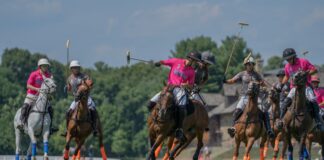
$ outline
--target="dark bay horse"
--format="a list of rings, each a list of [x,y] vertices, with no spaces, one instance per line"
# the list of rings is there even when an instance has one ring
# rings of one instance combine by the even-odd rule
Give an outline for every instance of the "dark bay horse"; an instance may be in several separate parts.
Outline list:
[[[63,158],[65,159],[63,160],[68,160],[69,158],[69,150],[71,139],[72,141],[73,137],[76,143],[76,148],[74,154],[72,158],[73,160],[75,159],[79,160],[80,158],[80,150],[86,139],[91,133],[92,131],[91,123],[90,121],[88,105],[87,104],[90,91],[92,87],[93,83],[91,80],[84,80],[80,86],[79,87],[77,92],[80,96],[81,97],[79,102],[76,102],[77,107],[76,108],[73,112],[71,116],[72,117],[69,122],[67,128],[66,143]],[[98,118],[97,122],[98,122],[97,126],[98,126],[99,139],[100,149],[103,160],[106,160],[107,158],[104,147],[103,142],[103,138],[102,129],[100,124],[100,120]]]
[[[170,150],[170,154],[167,152],[165,156],[164,155],[164,159],[168,158],[173,159],[180,154],[182,150],[186,148],[192,141],[196,136],[198,141],[197,145],[196,150],[193,157],[194,160],[198,160],[199,153],[201,149],[203,146],[203,138],[204,132],[208,130],[209,119],[208,114],[202,103],[198,101],[194,100],[192,100],[193,105],[195,106],[195,110],[193,114],[187,116],[184,120],[183,125],[184,133],[187,139],[186,142],[182,143],[177,139],[174,139],[174,137],[170,137],[169,139],[168,146],[168,150],[169,152]]]
[[[260,148],[260,159],[263,160],[264,158],[264,145],[266,141],[267,137],[265,132],[265,128],[263,125],[263,120],[259,116],[263,113],[262,112],[258,107],[258,96],[260,89],[260,84],[256,82],[250,82],[249,86],[248,87],[248,93],[249,97],[248,102],[242,113],[241,117],[238,120],[234,126],[235,128],[235,137],[234,135],[235,140],[233,158],[233,160],[237,160],[238,159],[240,143],[243,142],[245,143],[246,147],[245,149],[244,160],[249,160],[250,158],[249,154],[251,150],[252,146],[257,139],[261,137]]]
[[[280,116],[280,90],[275,89],[277,88],[273,88],[269,91],[269,95],[268,100],[270,101],[271,107],[271,113],[270,124],[275,134],[275,137],[272,139],[269,138],[267,139],[264,151],[264,157],[266,157],[267,146],[270,144],[274,150],[273,160],[276,160],[278,156],[279,150],[279,142],[282,141],[283,141],[283,147],[281,151],[280,160],[283,160],[285,156],[285,153],[287,149],[287,143],[285,143],[283,135],[285,133],[276,126],[278,125],[275,125],[275,122],[279,120]]]
[[[208,114],[204,107],[200,102],[196,101],[192,101],[192,105],[194,106],[194,112],[191,114],[186,116],[184,120],[183,125],[184,133],[187,139],[185,142],[179,142],[176,138],[175,142],[174,140],[175,121],[174,117],[175,115],[175,111],[174,100],[172,92],[173,88],[172,86],[166,86],[162,91],[160,96],[160,100],[154,108],[151,114],[148,119],[149,133],[150,138],[151,142],[151,150],[148,159],[155,159],[156,154],[154,154],[155,149],[160,146],[163,140],[168,137],[169,139],[167,146],[170,153],[170,158],[168,152],[164,158],[168,158],[172,159],[176,156],[179,155],[182,150],[189,145],[192,140],[197,136],[198,142],[197,147],[193,159],[198,159],[200,149],[203,147],[203,135],[208,126],[209,121]],[[174,141],[175,143],[173,148],[172,146]]]
[[[292,135],[299,143],[299,159],[304,159],[304,157],[308,159],[310,159],[307,152],[305,143],[307,134],[313,129],[314,125],[313,120],[309,112],[306,101],[306,97],[305,92],[307,80],[307,73],[303,71],[299,71],[294,75],[294,79],[293,80],[295,85],[296,91],[292,104],[289,108],[284,117],[284,128],[286,141],[288,145],[288,158],[292,160],[293,158],[293,147],[291,141],[291,139]]]
[[[324,160],[324,132],[320,132],[320,131],[313,129],[315,130],[313,130],[309,133],[307,134],[306,145],[307,149],[309,153],[309,159],[311,159],[311,152],[312,142],[316,142],[320,144],[321,146],[321,150],[322,160]]]

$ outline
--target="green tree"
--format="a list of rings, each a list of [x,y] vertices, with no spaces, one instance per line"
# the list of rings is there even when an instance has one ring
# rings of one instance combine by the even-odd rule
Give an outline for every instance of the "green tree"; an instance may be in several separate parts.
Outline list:
[[[209,51],[216,54],[217,50],[217,44],[213,41],[212,41],[211,37],[199,36],[198,37],[190,38],[186,39],[176,43],[175,47],[175,51],[171,50],[171,53],[173,57],[181,58],[185,58],[187,53],[194,51],[200,51],[198,52]]]
[[[267,61],[267,66],[264,67],[264,70],[271,70],[275,69],[282,68],[284,67],[284,63],[282,62],[284,62],[282,58],[278,56],[274,56],[270,57]]]

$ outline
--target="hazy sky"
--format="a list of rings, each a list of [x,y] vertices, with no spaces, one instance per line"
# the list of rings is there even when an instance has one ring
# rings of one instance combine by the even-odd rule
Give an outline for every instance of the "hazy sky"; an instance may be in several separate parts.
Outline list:
[[[72,59],[78,59],[87,67],[92,66],[97,61],[103,61],[112,66],[126,65],[125,54],[127,49],[131,50],[133,57],[158,60],[167,58],[170,54],[170,50],[174,50],[175,43],[183,39],[201,35],[209,36],[218,43],[228,35],[236,34],[239,30],[238,21],[244,21],[250,23],[250,27],[244,28],[241,35],[253,50],[262,54],[264,59],[274,55],[281,55],[284,48],[293,47],[298,53],[309,49],[310,53],[307,57],[315,64],[324,64],[324,0],[318,0],[309,1],[301,0],[269,1],[263,0],[226,0],[222,1],[184,0],[122,0],[116,1],[106,0],[0,0],[0,47],[1,53],[6,48],[17,47],[27,49],[33,52],[47,53],[50,58],[56,59],[64,63],[66,62],[66,52],[65,43],[68,38],[71,42],[70,54]]]

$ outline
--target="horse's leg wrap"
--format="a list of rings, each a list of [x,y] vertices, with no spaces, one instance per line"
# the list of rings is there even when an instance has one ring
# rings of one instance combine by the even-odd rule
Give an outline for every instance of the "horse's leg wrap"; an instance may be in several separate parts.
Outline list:
[[[270,124],[270,119],[269,114],[266,110],[264,113],[263,111],[264,117],[264,122],[267,132],[267,133],[270,138],[274,138],[274,136],[275,136]]]
[[[187,114],[186,106],[184,105],[182,106],[178,106],[177,125],[176,136],[181,142],[185,141],[185,136],[183,132],[183,121]]]
[[[98,132],[97,129],[97,110],[94,108],[90,108],[91,120],[91,124],[93,131],[93,135],[96,136]]]

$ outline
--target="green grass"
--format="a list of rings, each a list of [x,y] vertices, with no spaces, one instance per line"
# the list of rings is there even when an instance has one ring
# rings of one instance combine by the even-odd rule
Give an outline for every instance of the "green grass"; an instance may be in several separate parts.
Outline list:
[[[233,148],[231,147],[212,147],[210,148],[212,152],[211,157],[212,160],[231,160],[232,158],[233,152]],[[192,159],[192,154],[193,156],[195,150],[194,146],[183,151],[181,154],[177,159],[182,160],[188,160]],[[259,148],[257,147],[253,147],[250,154],[251,155],[251,159],[254,160],[259,158]],[[320,149],[320,147],[316,145],[312,147],[312,159],[320,158],[320,156],[318,153],[318,152]],[[273,153],[273,149],[270,147],[267,154],[266,160],[268,160],[272,159]],[[244,147],[241,147],[240,150],[239,158],[237,159],[243,159],[243,156],[245,149]],[[298,148],[296,145],[294,148],[294,158],[297,158],[298,156]]]

